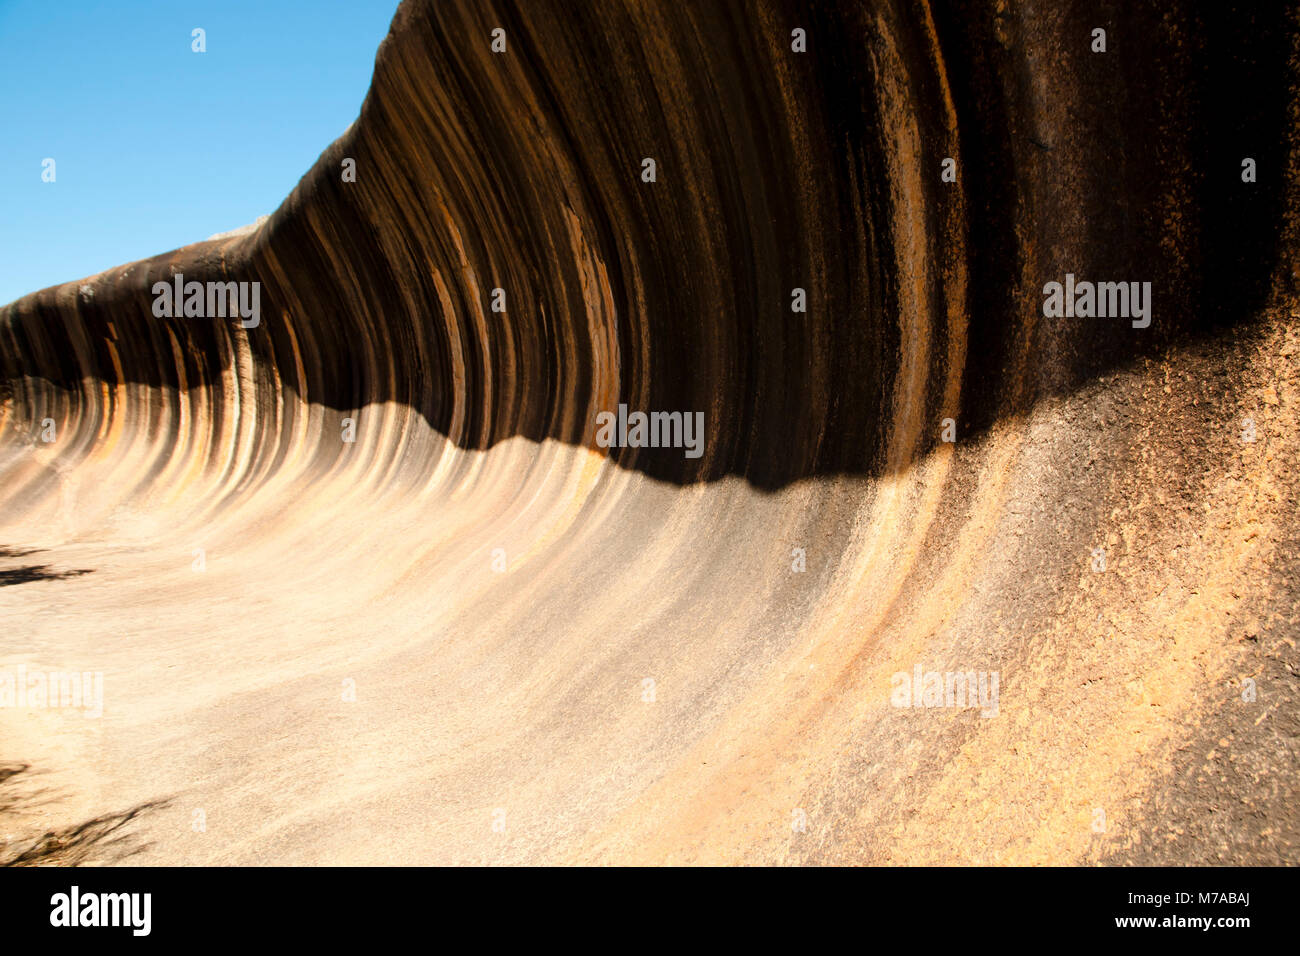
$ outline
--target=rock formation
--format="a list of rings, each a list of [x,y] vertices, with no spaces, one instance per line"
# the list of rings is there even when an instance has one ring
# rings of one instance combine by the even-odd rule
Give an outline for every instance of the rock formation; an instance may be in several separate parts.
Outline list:
[[[103,673],[102,717],[63,707],[0,709],[0,758],[41,770],[60,799],[9,813],[29,837],[128,812],[143,863],[551,862],[840,863],[1297,862],[1297,457],[1297,18],[1278,4],[1097,4],[958,2],[404,0],[380,49],[362,114],[264,224],[32,294],[0,310],[0,547],[0,668]],[[597,442],[597,415],[619,409],[704,414],[704,453]],[[1079,280],[1151,284],[1149,326],[1110,314],[1044,315],[1044,286]],[[154,312],[155,283],[259,283],[260,321]],[[995,714],[954,697],[952,675],[997,675]],[[102,842],[77,859],[112,861],[116,844]]]

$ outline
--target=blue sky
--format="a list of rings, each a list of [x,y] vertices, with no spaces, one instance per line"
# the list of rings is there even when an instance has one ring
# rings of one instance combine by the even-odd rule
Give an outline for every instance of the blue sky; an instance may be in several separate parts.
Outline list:
[[[247,224],[273,211],[325,148],[357,117],[371,80],[375,53],[391,21],[399,0],[0,0],[0,306],[35,290],[168,250]],[[207,53],[191,52],[191,30],[206,29]],[[56,182],[42,183],[42,160],[54,158]]]

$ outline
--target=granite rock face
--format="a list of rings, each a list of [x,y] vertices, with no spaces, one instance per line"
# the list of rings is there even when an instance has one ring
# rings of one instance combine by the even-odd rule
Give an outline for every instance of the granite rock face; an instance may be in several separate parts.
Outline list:
[[[0,310],[0,586],[0,667],[104,673],[103,715],[92,722],[70,708],[0,709],[0,758],[54,775],[61,800],[7,811],[31,838],[110,813],[128,814],[144,859],[165,862],[1297,862],[1297,347],[1296,19],[1282,7],[1102,4],[1092,13],[1051,3],[403,2],[382,45],[362,113],[265,223],[34,294]],[[601,441],[598,415],[628,411],[703,413],[703,452]],[[259,319],[158,314],[156,286],[178,275],[196,283],[258,283]],[[1045,285],[1150,282],[1148,322],[1071,300],[1065,315],[1045,314]],[[109,861],[121,846],[88,842],[75,859]]]

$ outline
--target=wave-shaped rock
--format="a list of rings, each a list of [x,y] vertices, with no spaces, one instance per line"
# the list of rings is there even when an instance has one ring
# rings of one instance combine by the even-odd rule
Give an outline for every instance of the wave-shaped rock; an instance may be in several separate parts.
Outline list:
[[[0,310],[0,534],[6,568],[39,550],[40,566],[4,589],[5,667],[103,673],[103,715],[93,722],[67,707],[0,713],[0,755],[55,773],[67,797],[27,821],[39,830],[144,804],[145,855],[169,862],[587,861],[760,862],[1295,861],[1296,478],[1296,24],[1284,8],[1102,5],[1098,11],[1003,4],[404,2],[383,45],[361,115],[264,224],[33,294]],[[598,415],[618,410],[703,413],[703,454],[599,441]],[[184,281],[258,283],[258,322],[158,315],[156,285]],[[1069,281],[1151,283],[1149,325],[1125,316],[1045,315],[1044,285]],[[944,675],[975,673],[978,707]]]

